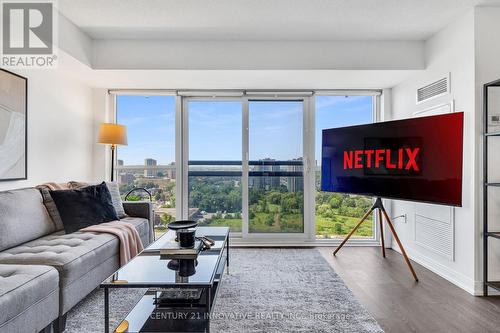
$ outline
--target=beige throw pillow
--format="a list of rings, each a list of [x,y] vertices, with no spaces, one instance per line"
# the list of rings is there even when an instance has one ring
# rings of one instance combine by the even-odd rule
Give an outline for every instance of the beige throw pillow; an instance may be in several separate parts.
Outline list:
[[[124,210],[124,209],[119,189],[119,185],[117,183],[113,182],[106,182],[106,184],[111,195],[112,203],[116,211],[117,215],[120,219],[125,217],[127,216]]]

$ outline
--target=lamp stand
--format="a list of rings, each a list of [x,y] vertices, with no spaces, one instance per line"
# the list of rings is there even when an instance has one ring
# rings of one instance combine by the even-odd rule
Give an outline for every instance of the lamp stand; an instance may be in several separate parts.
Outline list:
[[[115,153],[116,145],[112,144],[111,145],[111,182],[115,181],[114,180],[114,171]]]
[[[378,209],[378,214],[380,226],[382,241],[382,254],[385,259],[385,248],[383,234],[383,226],[382,213],[385,218],[390,229],[398,245],[401,250],[403,256],[416,282],[418,282],[417,276],[409,260],[405,250],[403,246],[385,209],[382,202],[381,198],[378,197],[373,205],[365,214],[354,228],[350,232],[346,237],[335,250],[333,253],[334,257],[337,253],[352,235],[358,228],[374,210]]]

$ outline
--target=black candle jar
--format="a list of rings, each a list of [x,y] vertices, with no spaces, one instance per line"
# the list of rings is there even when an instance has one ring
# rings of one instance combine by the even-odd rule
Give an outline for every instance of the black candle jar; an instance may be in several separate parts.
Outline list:
[[[178,230],[177,235],[180,247],[183,248],[193,248],[195,243],[195,229],[180,229],[182,230]]]

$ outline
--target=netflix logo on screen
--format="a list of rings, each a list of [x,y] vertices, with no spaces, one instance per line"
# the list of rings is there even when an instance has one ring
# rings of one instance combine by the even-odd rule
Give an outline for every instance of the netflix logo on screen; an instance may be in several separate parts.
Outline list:
[[[378,175],[417,176],[421,174],[421,170],[424,168],[423,161],[424,152],[422,139],[419,137],[380,138],[372,138],[365,138],[363,142],[363,154],[358,153],[358,163],[361,156],[363,168],[364,175]],[[356,149],[353,154],[353,158],[356,158]],[[356,161],[354,161],[354,167],[356,167]]]
[[[406,147],[395,150],[391,149],[371,149],[345,150],[343,154],[343,169],[365,169],[365,171],[373,171],[372,174],[386,174],[395,172],[398,174],[417,174],[420,170],[420,147]]]

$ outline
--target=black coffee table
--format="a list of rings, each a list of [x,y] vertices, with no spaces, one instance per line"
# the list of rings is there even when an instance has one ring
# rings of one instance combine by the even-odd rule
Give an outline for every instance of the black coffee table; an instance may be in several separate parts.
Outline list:
[[[132,260],[100,284],[100,288],[104,288],[105,300],[105,332],[109,333],[109,288],[148,288],[146,292],[122,322],[128,322],[128,332],[209,332],[211,310],[217,295],[225,266],[229,267],[229,227],[197,227],[196,236],[207,236],[215,241],[215,245],[199,254],[196,262],[181,262],[161,258],[159,250],[165,242],[171,241],[172,232],[166,234],[158,239]]]

